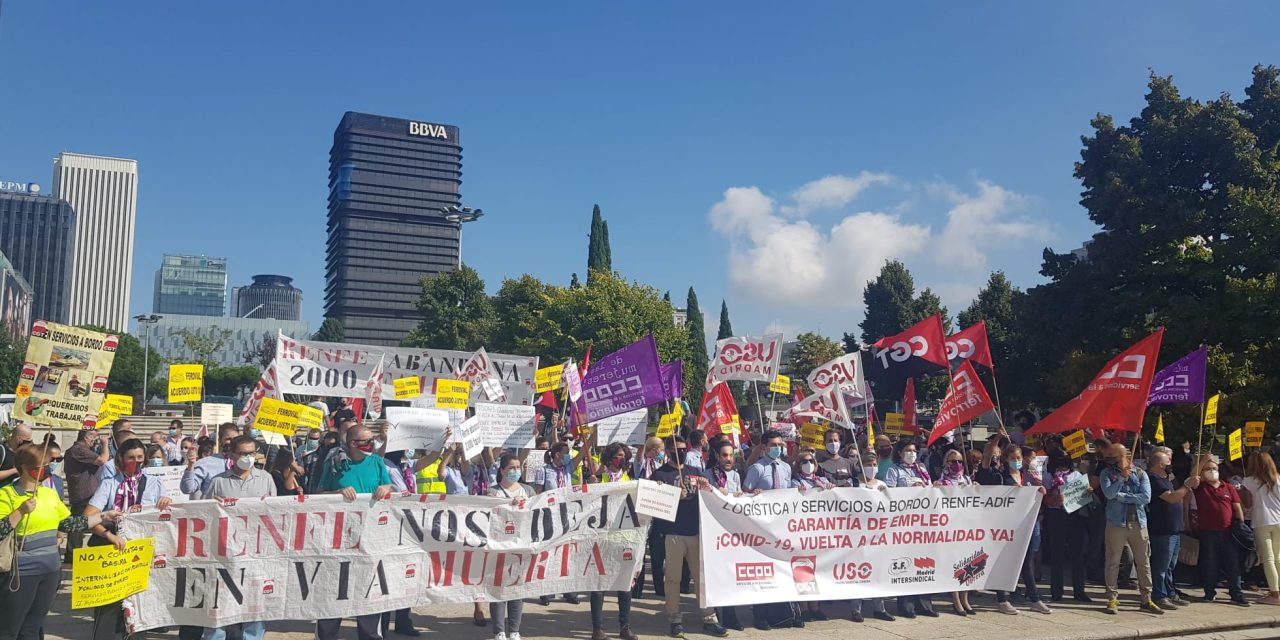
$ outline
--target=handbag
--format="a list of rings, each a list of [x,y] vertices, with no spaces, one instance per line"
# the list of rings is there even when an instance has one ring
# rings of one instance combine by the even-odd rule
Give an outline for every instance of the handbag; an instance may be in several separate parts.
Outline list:
[[[4,540],[0,540],[0,574],[11,572],[13,570],[17,553],[17,546],[18,536],[16,531],[12,531]]]

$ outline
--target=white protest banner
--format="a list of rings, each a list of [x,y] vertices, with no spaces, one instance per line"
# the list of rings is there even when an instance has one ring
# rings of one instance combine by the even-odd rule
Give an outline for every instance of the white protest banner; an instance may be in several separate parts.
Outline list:
[[[546,465],[546,461],[545,457],[547,450],[535,449],[529,452],[524,461],[523,466],[522,482],[531,483]]]
[[[576,364],[571,361],[565,364],[563,375],[566,387],[571,401],[576,403],[582,396],[582,382],[580,374]]]
[[[707,377],[707,390],[711,389],[716,381],[732,380],[774,382],[777,375],[782,349],[782,334],[771,334],[762,336],[731,337],[717,341],[715,354],[710,364]]]
[[[838,385],[844,395],[863,398],[865,394],[866,385],[861,364],[861,352],[854,352],[834,359],[813,370],[806,379],[808,386],[814,393],[827,391]]]
[[[278,392],[312,396],[349,397],[365,397],[370,378],[375,376],[383,362],[384,352],[382,348],[364,345],[297,340],[278,333],[275,362]],[[393,385],[386,395],[394,396]]]
[[[206,426],[216,426],[233,421],[233,405],[222,403],[202,403],[200,424]]]
[[[640,479],[636,499],[636,510],[638,514],[645,515],[668,521],[675,521],[682,490],[676,486]]]
[[[181,480],[186,470],[185,464],[173,466],[149,467],[144,468],[144,472],[148,477],[148,482],[161,482],[164,490],[163,495],[167,496],[174,502],[185,502],[189,500],[189,496],[181,492],[180,485]]]
[[[626,590],[642,565],[648,528],[635,511],[636,482],[620,482],[546,492],[514,505],[507,499],[466,496],[399,496],[373,503],[367,494],[350,503],[333,494],[230,501],[195,501],[175,505],[165,514],[149,509],[124,519],[121,530],[127,539],[154,537],[155,552],[148,589],[124,600],[127,626],[134,632],[165,626],[188,625],[210,628],[248,621],[303,620],[343,617],[431,604],[518,600],[559,593]]]
[[[627,444],[643,444],[645,440],[648,410],[642,408],[596,421],[593,424],[599,433],[597,443],[602,447],[615,442]]]
[[[1072,513],[1091,503],[1094,497],[1089,491],[1089,481],[1088,476],[1074,471],[1066,479],[1066,483],[1060,487],[1060,494],[1063,500],[1063,509],[1068,513]]]
[[[438,452],[444,449],[446,432],[450,424],[449,414],[446,410],[408,407],[386,407],[387,422],[390,426],[387,437],[386,451],[391,452],[412,449],[434,452]]]
[[[487,403],[476,403],[475,408],[475,416],[481,426],[483,446],[488,447],[500,447],[505,449],[530,448],[534,447],[536,411],[533,406],[524,406]]]
[[[984,487],[899,488],[880,491],[861,488],[842,488],[804,493],[794,489],[768,490],[757,496],[732,497],[712,491],[700,492],[702,557],[716,560],[703,563],[704,588],[702,605],[712,607],[801,600],[811,601],[857,599],[974,590],[1014,590],[1041,501],[1038,487]]]
[[[464,458],[470,460],[480,455],[485,446],[483,429],[477,417],[474,416],[463,421],[453,431],[449,441],[462,444],[464,452]]]
[[[382,379],[384,391],[388,395],[394,392],[393,379],[414,376],[422,378],[422,389],[427,390],[433,389],[436,378],[460,379],[469,361],[475,356],[475,352],[413,348],[396,348],[388,347],[383,349],[387,355]],[[537,357],[492,353],[485,353],[493,374],[501,384],[504,399],[499,402],[505,404],[532,405],[535,398]],[[478,397],[484,393],[480,385],[473,385],[473,395]]]

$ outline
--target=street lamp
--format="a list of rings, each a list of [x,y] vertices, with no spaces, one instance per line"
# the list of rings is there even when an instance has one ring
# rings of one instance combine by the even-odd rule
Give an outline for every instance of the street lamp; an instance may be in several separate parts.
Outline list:
[[[133,317],[137,322],[144,327],[144,373],[143,386],[142,409],[141,415],[145,416],[148,399],[149,361],[149,342],[151,326],[157,323],[163,316],[152,314],[144,314]]]
[[[462,224],[475,221],[484,216],[483,209],[473,209],[466,207],[462,207],[455,205],[450,205],[449,207],[439,209],[442,213],[442,218],[447,221],[459,224],[459,233],[458,268],[462,267]]]

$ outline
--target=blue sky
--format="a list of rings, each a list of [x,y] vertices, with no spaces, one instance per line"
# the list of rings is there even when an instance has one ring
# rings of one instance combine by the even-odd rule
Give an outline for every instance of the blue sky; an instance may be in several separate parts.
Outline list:
[[[939,291],[954,314],[966,306],[991,269],[1004,269],[1021,287],[1036,285],[1042,247],[1077,248],[1094,230],[1078,204],[1080,186],[1070,173],[1091,117],[1101,111],[1126,121],[1140,109],[1149,70],[1172,75],[1185,94],[1208,100],[1225,91],[1241,96],[1255,63],[1280,63],[1273,32],[1280,10],[1268,3],[1232,3],[1228,12],[1196,3],[826,3],[438,3],[62,2],[7,0],[0,16],[0,59],[7,74],[0,100],[0,179],[50,183],[52,157],[65,150],[138,159],[140,187],[132,312],[150,311],[153,274],[163,252],[227,256],[232,285],[247,284],[254,273],[290,274],[305,292],[304,316],[316,326],[322,316],[328,149],[342,112],[356,110],[458,125],[464,147],[464,202],[489,214],[465,231],[464,259],[496,290],[502,279],[528,272],[559,284],[584,271],[591,204],[599,202],[610,225],[615,269],[683,299],[691,284],[711,317],[726,298],[737,332],[818,330],[835,338],[861,320],[861,287],[886,257],[902,258],[923,285]]]

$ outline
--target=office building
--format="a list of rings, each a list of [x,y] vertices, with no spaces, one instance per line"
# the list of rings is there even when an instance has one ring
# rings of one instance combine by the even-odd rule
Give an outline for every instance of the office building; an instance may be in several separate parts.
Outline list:
[[[216,257],[165,254],[162,259],[162,265],[156,272],[153,293],[153,313],[211,316],[221,316],[225,314],[227,285],[226,259]]]
[[[0,331],[13,342],[20,343],[26,340],[32,321],[32,288],[1,252],[0,254]]]
[[[301,313],[302,291],[292,286],[292,278],[280,275],[254,275],[252,285],[244,287],[234,287],[232,294],[231,316],[236,317],[269,318],[293,321],[299,320]]]
[[[415,305],[421,294],[421,278],[451,270],[459,263],[461,220],[449,210],[460,205],[461,151],[458,127],[359,113],[347,112],[336,129],[330,155],[325,306],[325,315],[342,321],[348,342],[396,346],[420,319]]]
[[[304,321],[169,314],[163,315],[149,327],[136,324],[132,333],[141,341],[149,344],[161,358],[170,363],[194,362],[197,356],[186,347],[185,334],[213,340],[222,345],[212,356],[213,363],[222,366],[240,366],[246,364],[245,355],[256,351],[266,337],[273,339],[279,330],[291,338],[304,339],[310,336],[308,323]]]
[[[53,194],[69,203],[77,216],[75,244],[70,290],[69,323],[73,325],[92,324],[115,330],[127,328],[131,285],[138,184],[137,163],[132,160],[62,152],[54,161]]]
[[[21,274],[32,289],[31,319],[41,319],[66,324],[69,320],[72,265],[74,253],[77,217],[70,204],[64,200],[52,196],[30,195],[31,191],[14,192],[0,191],[0,252],[6,255],[17,273]]]

